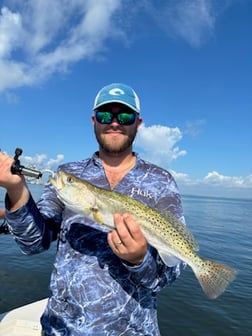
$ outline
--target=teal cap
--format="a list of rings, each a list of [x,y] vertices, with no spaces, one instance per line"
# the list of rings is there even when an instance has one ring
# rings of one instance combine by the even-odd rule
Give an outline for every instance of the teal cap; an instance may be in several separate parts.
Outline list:
[[[93,109],[95,110],[101,106],[105,104],[112,103],[119,103],[127,106],[133,110],[138,113],[140,113],[140,101],[137,95],[133,89],[129,86],[125,84],[119,83],[112,83],[102,88],[98,93],[95,99],[94,105]]]

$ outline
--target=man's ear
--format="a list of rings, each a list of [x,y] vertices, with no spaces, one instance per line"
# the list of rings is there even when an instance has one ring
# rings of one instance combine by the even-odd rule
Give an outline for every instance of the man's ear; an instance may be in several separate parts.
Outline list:
[[[142,117],[139,116],[137,120],[137,129],[142,123],[143,122]]]

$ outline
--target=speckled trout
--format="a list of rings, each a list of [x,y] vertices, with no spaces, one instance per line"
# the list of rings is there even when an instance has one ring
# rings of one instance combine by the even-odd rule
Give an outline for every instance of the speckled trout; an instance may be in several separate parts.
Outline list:
[[[71,210],[93,220],[109,229],[114,229],[113,213],[131,213],[140,227],[149,244],[156,248],[161,258],[167,266],[173,266],[182,261],[188,264],[192,269],[206,295],[211,299],[215,299],[224,292],[229,283],[235,278],[236,272],[234,269],[226,265],[204,259],[197,255],[198,246],[197,242],[189,230],[169,211],[162,212],[149,207],[134,199],[117,192],[101,188],[93,185],[86,181],[64,172],[60,171],[54,177],[50,177],[50,181],[55,188],[59,199]]]

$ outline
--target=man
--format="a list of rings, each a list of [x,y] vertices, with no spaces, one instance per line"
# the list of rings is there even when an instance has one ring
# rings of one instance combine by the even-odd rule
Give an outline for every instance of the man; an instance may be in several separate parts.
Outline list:
[[[115,214],[114,219],[116,229],[108,233],[96,223],[70,211],[59,200],[52,185],[47,185],[39,202],[36,206],[27,187],[24,177],[10,174],[10,167],[14,160],[1,152],[0,157],[0,185],[7,189],[6,206],[6,214],[11,231],[23,252],[30,254],[38,253],[49,248],[51,242],[58,237],[58,248],[50,285],[51,292],[46,309],[41,319],[44,335],[68,335],[74,336],[91,335],[130,336],[134,335],[155,336],[160,335],[157,320],[156,296],[158,291],[176,279],[184,266],[182,262],[173,267],[168,267],[163,263],[155,249],[149,246],[138,225],[134,220],[134,214]],[[91,157],[81,161],[63,164],[59,169],[77,176],[103,188],[116,190],[159,210],[170,210],[183,222],[183,216],[180,197],[176,184],[170,173],[159,167],[143,160],[132,150],[132,145],[142,120],[140,113],[140,102],[134,90],[125,84],[115,83],[106,86],[99,91],[95,99],[92,121],[96,138],[100,149]]]

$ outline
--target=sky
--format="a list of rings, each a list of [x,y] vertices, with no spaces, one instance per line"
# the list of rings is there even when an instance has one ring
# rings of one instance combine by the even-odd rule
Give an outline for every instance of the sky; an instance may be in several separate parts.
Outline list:
[[[48,169],[55,170],[60,163],[88,158],[97,148],[91,120],[94,99],[98,91],[105,85],[115,82],[121,82],[132,86],[140,98],[143,123],[137,134],[133,149],[145,159],[155,163],[170,171],[176,180],[182,194],[252,199],[252,19],[252,0],[246,0],[70,0],[0,0],[0,115],[1,119],[0,149],[13,156],[17,146],[22,148],[21,164],[27,166],[36,165],[40,170]]]

